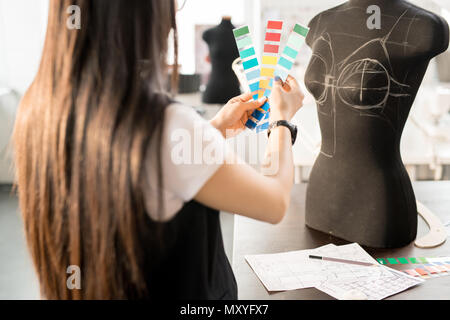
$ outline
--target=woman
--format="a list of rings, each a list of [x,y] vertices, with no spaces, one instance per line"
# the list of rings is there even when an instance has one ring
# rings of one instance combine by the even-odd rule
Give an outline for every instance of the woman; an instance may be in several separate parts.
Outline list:
[[[235,279],[223,249],[218,210],[231,212],[271,223],[278,223],[283,217],[289,202],[293,173],[290,130],[280,125],[271,131],[267,153],[270,165],[277,161],[279,170],[264,176],[245,164],[237,164],[236,157],[231,151],[224,152],[218,164],[175,164],[171,157],[176,144],[170,136],[178,129],[193,133],[197,125],[213,139],[208,142],[219,150],[226,144],[223,135],[229,129],[242,130],[247,116],[266,101],[250,102],[251,94],[245,94],[230,101],[210,123],[203,120],[190,108],[173,102],[163,91],[169,32],[173,32],[175,54],[176,46],[175,4],[171,1],[51,0],[48,29],[40,68],[34,81],[21,102],[14,133],[18,188],[27,239],[39,279],[43,299],[117,299],[142,298],[237,299]],[[303,97],[295,80],[291,77],[286,84],[276,83],[271,99],[271,121],[290,120],[301,106]],[[75,4],[81,8],[82,30],[66,29],[67,7]],[[81,271],[81,290],[66,286],[68,266],[79,266]]]

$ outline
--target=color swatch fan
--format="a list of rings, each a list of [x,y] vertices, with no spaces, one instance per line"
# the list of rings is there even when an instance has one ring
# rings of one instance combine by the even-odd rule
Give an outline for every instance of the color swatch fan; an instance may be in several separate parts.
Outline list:
[[[265,36],[264,47],[262,58],[261,77],[259,85],[260,90],[258,96],[259,98],[263,96],[268,97],[270,96],[273,85],[273,81],[276,67],[278,62],[278,57],[280,45],[283,23],[282,21],[268,20]],[[268,122],[270,105],[266,102],[262,107],[255,111],[251,116],[259,122],[255,123],[250,119],[247,126],[252,128],[255,124],[257,132],[267,130],[269,125]]]
[[[253,98],[257,101],[258,96],[260,72],[259,64],[253,44],[248,25],[243,27],[233,30],[236,42],[237,48],[238,48],[244,71],[251,92],[256,92]]]
[[[255,100],[263,96],[269,97],[273,86],[274,77],[278,76],[285,82],[293,66],[300,49],[303,44],[310,29],[299,24],[296,24],[280,57],[279,55],[281,38],[283,25],[283,21],[270,20],[267,22],[261,68],[258,62],[248,26],[244,26],[234,30],[234,34],[242,62],[243,62],[244,72],[249,83],[250,91],[256,93],[252,96]],[[254,111],[247,121],[246,126],[250,129],[256,129],[257,133],[268,129],[270,123],[268,123],[270,107],[267,101],[263,106]]]
[[[285,82],[294,64],[300,50],[309,32],[309,28],[303,26],[297,23],[294,27],[293,31],[289,37],[286,45],[284,49],[278,62],[277,68],[275,72],[275,76],[279,76]]]

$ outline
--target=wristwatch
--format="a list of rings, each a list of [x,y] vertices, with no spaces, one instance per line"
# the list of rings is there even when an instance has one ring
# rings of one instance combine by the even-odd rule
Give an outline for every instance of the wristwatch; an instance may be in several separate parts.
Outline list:
[[[273,129],[279,126],[283,126],[288,128],[290,130],[291,134],[292,141],[292,145],[294,145],[297,137],[298,130],[297,126],[285,120],[279,120],[270,124],[268,130],[268,137],[270,137],[271,131]]]

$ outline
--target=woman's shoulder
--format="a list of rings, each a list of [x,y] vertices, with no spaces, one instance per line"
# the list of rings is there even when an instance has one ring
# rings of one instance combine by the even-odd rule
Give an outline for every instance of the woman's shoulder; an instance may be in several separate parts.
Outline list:
[[[167,106],[166,111],[166,115],[175,116],[184,115],[193,116],[198,114],[193,106],[188,105],[177,101],[172,101],[172,103]]]
[[[165,112],[165,120],[166,126],[172,127],[187,128],[191,128],[197,123],[203,123],[207,122],[195,109],[194,107],[176,101],[168,105]]]

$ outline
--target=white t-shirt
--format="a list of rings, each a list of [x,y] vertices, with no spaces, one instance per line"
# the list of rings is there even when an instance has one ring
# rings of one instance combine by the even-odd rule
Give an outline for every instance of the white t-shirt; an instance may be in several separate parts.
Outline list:
[[[186,202],[190,202],[205,184],[223,164],[226,153],[226,142],[220,132],[198,114],[193,108],[179,104],[172,104],[166,108],[164,131],[163,129],[161,152],[163,188],[162,193],[164,208],[162,215],[158,217],[157,208],[157,155],[155,142],[150,144],[149,157],[146,161],[146,169],[144,183],[146,199],[146,209],[153,220],[165,222],[171,220]]]

